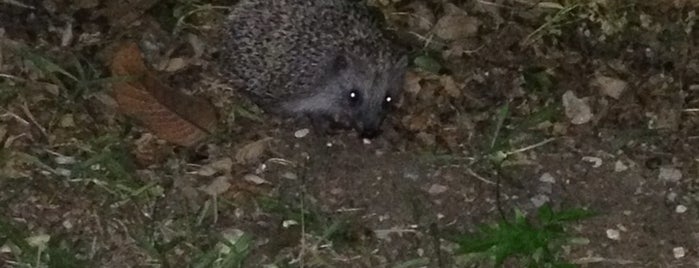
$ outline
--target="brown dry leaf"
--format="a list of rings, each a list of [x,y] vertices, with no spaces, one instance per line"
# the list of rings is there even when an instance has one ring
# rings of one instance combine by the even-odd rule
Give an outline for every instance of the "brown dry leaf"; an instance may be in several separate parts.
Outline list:
[[[123,112],[139,119],[154,133],[165,140],[184,146],[193,146],[205,138],[214,130],[216,123],[216,114],[212,107],[206,100],[185,94],[170,87],[158,80],[154,73],[146,67],[139,49],[135,43],[128,43],[119,47],[113,56],[111,64],[111,71],[114,76],[135,76],[141,78],[135,81],[114,83],[113,87],[116,100]]]

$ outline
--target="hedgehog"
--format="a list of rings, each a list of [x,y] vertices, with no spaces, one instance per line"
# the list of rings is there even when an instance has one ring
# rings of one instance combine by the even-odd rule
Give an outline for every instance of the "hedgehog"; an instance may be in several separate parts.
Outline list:
[[[339,129],[354,129],[364,138],[373,138],[381,132],[382,122],[400,97],[407,65],[407,49],[394,42],[382,28],[381,24],[369,7],[356,1],[334,0],[243,0],[233,6],[231,12],[224,22],[219,57],[220,72],[230,83],[233,88],[242,92],[266,112],[283,116],[308,118],[316,128],[326,132]]]

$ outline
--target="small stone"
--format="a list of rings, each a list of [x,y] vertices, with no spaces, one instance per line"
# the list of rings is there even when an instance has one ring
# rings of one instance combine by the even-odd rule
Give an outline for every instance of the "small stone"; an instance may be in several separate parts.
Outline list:
[[[603,162],[602,158],[589,156],[585,156],[581,158],[583,161],[592,163],[593,164],[592,168],[597,168],[601,166]]]
[[[299,225],[299,223],[297,221],[293,220],[285,220],[282,222],[282,226],[285,228],[288,228],[292,226]]]
[[[298,138],[302,138],[306,136],[310,133],[310,130],[308,128],[304,128],[304,129],[297,130],[294,134],[295,137]]]
[[[433,195],[440,194],[448,190],[448,187],[438,184],[433,184],[428,191],[429,194]]]
[[[677,259],[679,259],[685,257],[686,253],[686,251],[684,247],[676,247],[674,248],[673,249],[673,256]]]
[[[616,240],[620,240],[620,232],[618,230],[614,229],[607,229],[606,232],[606,234],[609,239]]]
[[[621,160],[617,160],[615,163],[614,167],[614,171],[617,172],[622,172],[628,170],[628,166],[624,164]]]
[[[547,173],[542,174],[540,178],[539,177],[539,181],[546,183],[550,183],[553,184],[555,183],[555,179],[551,174],[547,172]]]
[[[530,198],[530,200],[534,206],[538,208],[550,201],[550,199],[547,195],[539,194],[540,195],[536,195]]]
[[[62,223],[62,225],[64,228],[69,230],[73,228],[73,225],[71,221],[69,220],[64,220]]]
[[[603,94],[618,100],[622,94],[626,89],[628,85],[626,81],[619,79],[611,77],[603,76],[598,76],[592,83],[593,85],[598,87]]]
[[[587,102],[583,99],[577,97],[574,92],[569,90],[562,95],[562,101],[564,108],[566,116],[569,118],[571,123],[575,125],[579,125],[584,124],[590,121],[593,117],[592,110]]]
[[[684,213],[689,209],[686,206],[682,205],[677,205],[675,211],[676,213],[680,214]]]
[[[372,143],[370,139],[368,139],[364,138],[363,140],[362,138],[363,144],[368,145],[370,145]]]
[[[672,182],[677,182],[682,178],[682,174],[680,170],[672,167],[662,167],[659,169],[659,173],[658,178],[665,181]]]
[[[59,122],[59,126],[65,128],[70,128],[75,127],[75,123],[74,118],[72,114],[64,114],[66,115],[62,116]]]

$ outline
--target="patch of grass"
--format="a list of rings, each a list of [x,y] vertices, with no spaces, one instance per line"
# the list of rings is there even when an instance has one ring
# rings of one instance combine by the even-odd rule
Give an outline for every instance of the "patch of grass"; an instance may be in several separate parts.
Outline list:
[[[8,250],[13,259],[8,261],[13,267],[76,267],[87,267],[87,261],[78,257],[72,244],[60,236],[51,236],[46,234],[32,235],[26,227],[13,222],[3,217],[0,217],[0,246]]]
[[[552,210],[549,206],[545,205],[540,208],[535,222],[528,220],[522,212],[515,210],[515,215],[511,222],[504,219],[494,225],[481,226],[478,233],[462,235],[454,240],[459,246],[458,254],[469,255],[475,255],[482,258],[487,258],[499,267],[510,258],[514,258],[527,267],[575,267],[575,265],[562,260],[561,255],[562,246],[571,243],[571,236],[565,229],[566,224],[594,216],[592,212],[582,209],[572,209],[557,211]]]
[[[300,224],[304,224],[304,228],[307,233],[318,236],[321,240],[331,242],[335,245],[348,245],[357,239],[352,224],[349,219],[343,218],[337,218],[330,216],[306,206],[302,207],[293,205],[285,204],[277,200],[265,198],[262,203],[263,210],[274,214],[279,215],[288,221]]]
[[[106,77],[102,70],[89,60],[72,53],[68,53],[58,56],[50,56],[44,53],[25,47],[13,48],[15,53],[27,61],[29,66],[35,73],[40,74],[51,83],[57,86],[61,89],[62,96],[69,100],[74,101],[81,97],[86,97],[95,92],[101,90],[110,82],[123,80],[129,78],[117,77]]]
[[[252,249],[253,237],[249,234],[238,232],[225,233],[221,235],[217,244],[207,251],[203,252],[199,257],[195,258],[191,267],[202,268],[210,268],[243,267],[244,262]]]

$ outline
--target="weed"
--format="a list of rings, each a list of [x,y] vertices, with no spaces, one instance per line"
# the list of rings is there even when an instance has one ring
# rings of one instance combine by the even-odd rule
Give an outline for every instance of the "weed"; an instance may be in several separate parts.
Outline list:
[[[515,210],[514,219],[510,222],[504,219],[499,223],[488,226],[482,226],[477,234],[469,234],[458,237],[454,240],[459,246],[458,253],[466,255],[475,254],[488,258],[499,267],[509,258],[515,258],[528,267],[576,267],[572,264],[561,260],[561,252],[562,246],[569,243],[571,237],[564,228],[566,224],[593,216],[593,213],[583,209],[569,209],[556,212],[546,205],[540,208],[535,223],[529,221],[521,211]]]
[[[120,81],[130,78],[116,77],[105,77],[100,68],[97,68],[92,62],[77,55],[70,53],[61,56],[67,59],[61,60],[27,48],[20,47],[14,49],[14,52],[30,63],[28,66],[33,69],[35,73],[41,74],[53,84],[64,90],[68,95],[62,95],[69,100],[74,101],[81,97],[85,97],[90,95],[103,87],[98,86],[105,85],[111,82]],[[59,61],[66,64],[58,64]]]
[[[86,261],[79,258],[78,254],[74,253],[73,246],[60,236],[52,236],[44,234],[36,235],[31,235],[26,227],[18,225],[3,217],[0,220],[0,245],[8,249],[14,260],[6,261],[16,267],[86,267]]]

